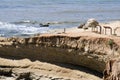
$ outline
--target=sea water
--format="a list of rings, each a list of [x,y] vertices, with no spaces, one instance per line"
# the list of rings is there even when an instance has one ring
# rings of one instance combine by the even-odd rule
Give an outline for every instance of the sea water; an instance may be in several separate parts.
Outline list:
[[[57,29],[62,28],[60,29],[65,28],[76,27],[90,18],[94,18],[100,22],[103,22],[116,20],[120,20],[120,0],[0,0],[0,36],[6,36],[4,37],[15,36],[22,36],[36,34],[41,33],[45,33],[49,32],[49,30],[57,28]],[[49,27],[40,27],[39,23],[47,24],[45,23],[50,23]]]

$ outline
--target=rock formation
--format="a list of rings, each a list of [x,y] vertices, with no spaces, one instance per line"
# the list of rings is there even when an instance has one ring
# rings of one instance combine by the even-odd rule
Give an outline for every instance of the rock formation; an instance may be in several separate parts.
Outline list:
[[[85,27],[85,23],[82,24],[77,27],[79,28],[83,28],[84,25]]]
[[[73,37],[61,35],[51,35],[49,36],[43,36],[27,38],[9,38],[1,41],[0,46],[1,44],[0,51],[0,56],[6,58],[16,59],[20,59],[27,58],[33,60],[37,60],[51,62],[69,63],[71,64],[80,65],[87,67],[88,67],[97,71],[101,72],[104,70],[105,66],[105,64],[108,54],[110,54],[110,50],[112,52],[110,45],[107,43],[111,40],[108,38],[98,38],[92,37],[94,38],[82,36]],[[114,53],[117,53],[118,47],[118,45],[113,42],[112,45],[113,45],[115,49]]]
[[[77,70],[72,70],[74,69],[74,68],[74,66],[69,66],[72,68],[73,68],[73,69],[68,68],[65,67],[68,67],[68,66],[61,67],[57,65],[44,62],[36,61],[33,62],[28,59],[16,60],[12,60],[8,59],[0,58],[0,79],[5,80],[89,80],[87,79],[92,80],[101,80],[100,78],[93,76],[95,75],[91,75],[88,73],[84,72],[80,72],[80,71],[76,69]],[[63,63],[62,65],[64,65]]]
[[[114,58],[116,59],[111,59],[111,60],[107,62],[106,67],[104,71],[104,80],[120,80],[120,68],[119,70],[120,66],[120,58]]]
[[[118,56],[119,56],[119,50],[120,52],[119,46],[114,40],[107,37],[101,37],[83,36],[75,36],[63,34],[55,34],[57,35],[51,34],[44,34],[39,36],[26,38],[19,38],[15,37],[11,38],[4,38],[0,39],[0,57],[6,58],[9,59],[22,59],[27,58],[33,61],[39,60],[40,61],[54,63],[64,63],[69,64],[80,65],[86,67],[90,69],[95,70],[102,73],[105,68],[105,65],[107,61],[108,61],[115,56]],[[28,62],[23,66],[21,63],[18,64],[20,65],[16,65],[14,66],[12,63],[12,67],[19,67],[22,65],[22,67],[27,67],[30,65],[28,60]],[[22,78],[19,72],[14,74],[15,77],[16,75],[20,76],[15,78]],[[24,74],[22,74],[22,76],[28,76],[32,74],[28,72]],[[5,71],[4,70],[5,75],[7,73],[11,73],[11,70]],[[3,69],[5,67],[4,64],[5,63],[0,63],[0,67],[1,66],[3,65]],[[7,68],[11,68],[11,67],[7,67]],[[114,56],[110,56],[113,55],[115,55]],[[60,80],[62,80],[61,78]]]
[[[98,21],[97,21],[94,19],[89,19],[87,22],[82,24],[77,27],[79,28],[83,28],[85,30],[91,27],[93,32],[96,32],[101,34],[101,29],[102,31],[101,27],[102,28],[99,24]],[[99,29],[99,30],[98,31],[98,29]]]
[[[91,27],[94,28],[100,24],[94,19],[89,19],[85,24],[83,27],[83,28],[87,28]]]

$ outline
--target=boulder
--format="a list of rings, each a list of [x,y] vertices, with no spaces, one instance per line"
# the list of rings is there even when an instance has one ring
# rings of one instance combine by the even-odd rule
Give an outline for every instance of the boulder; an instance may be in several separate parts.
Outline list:
[[[83,29],[85,29],[91,27],[95,27],[99,25],[98,21],[94,19],[89,19],[85,24],[83,27]]]
[[[84,23],[81,24],[77,27],[80,28],[84,28],[82,27],[86,24]]]

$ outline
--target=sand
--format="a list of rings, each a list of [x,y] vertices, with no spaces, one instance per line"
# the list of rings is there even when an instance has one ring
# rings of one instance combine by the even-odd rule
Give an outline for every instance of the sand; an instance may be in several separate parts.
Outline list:
[[[117,36],[120,36],[120,21],[111,21],[113,22],[103,23],[99,23],[102,27],[102,35],[106,34],[104,33],[104,29],[103,26],[107,26],[111,27],[113,31],[112,30],[112,34],[114,34],[114,29],[118,28],[116,34],[117,32]],[[75,27],[71,28],[66,28],[65,31],[67,33],[81,33],[88,32],[88,35],[90,31],[91,33],[91,28],[89,28],[88,30],[80,29],[76,28],[78,27]],[[49,33],[58,33],[56,34],[64,33],[64,28],[62,29],[54,29],[49,31]],[[110,32],[108,29],[107,32],[108,34],[106,35],[110,35],[109,31]]]
[[[91,28],[90,28],[86,30],[77,28],[77,27],[70,28],[66,28],[65,30],[66,30],[64,34],[64,29],[59,29],[50,30],[48,34],[43,34],[43,36],[48,36],[52,34],[53,35],[53,34],[58,35],[73,36],[71,37],[80,36],[85,36],[98,37],[109,38],[116,39],[114,40],[118,43],[120,43],[119,38],[120,40],[120,21],[111,21],[113,22],[102,23],[98,23],[101,25],[102,29],[101,33],[102,32],[103,33],[99,34],[94,32],[92,32]],[[105,28],[102,26],[109,26],[112,30],[112,34],[110,34],[110,29],[107,29],[106,31],[107,31],[105,35],[105,31]],[[115,28],[116,30],[114,34],[114,32]],[[51,34],[49,34],[50,32]]]

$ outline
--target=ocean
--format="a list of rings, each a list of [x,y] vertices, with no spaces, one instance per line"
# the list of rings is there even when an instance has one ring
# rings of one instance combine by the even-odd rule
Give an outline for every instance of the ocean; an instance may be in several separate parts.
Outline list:
[[[0,36],[8,37],[15,36],[27,36],[36,34],[41,33],[47,33],[52,29],[58,29],[67,28],[76,27],[90,18],[94,18],[100,22],[105,22],[109,21],[120,20],[120,0],[1,0],[0,3]],[[49,23],[50,23],[49,27],[40,27],[40,23],[44,24]]]

